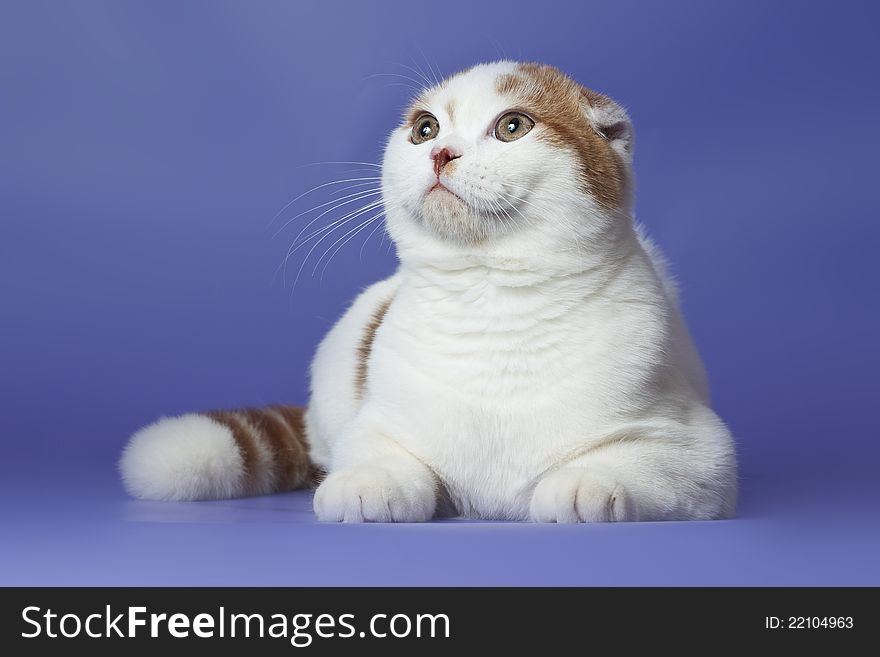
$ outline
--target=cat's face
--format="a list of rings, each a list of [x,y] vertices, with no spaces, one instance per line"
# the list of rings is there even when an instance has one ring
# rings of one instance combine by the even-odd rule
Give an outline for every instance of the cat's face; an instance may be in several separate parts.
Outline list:
[[[532,240],[537,246],[563,249],[595,236],[630,206],[632,130],[626,113],[610,99],[585,89],[552,67],[506,62],[477,66],[425,91],[408,110],[401,126],[393,132],[386,147],[383,169],[383,191],[386,203],[389,231],[402,248],[430,242],[456,249],[485,252],[501,242]]]

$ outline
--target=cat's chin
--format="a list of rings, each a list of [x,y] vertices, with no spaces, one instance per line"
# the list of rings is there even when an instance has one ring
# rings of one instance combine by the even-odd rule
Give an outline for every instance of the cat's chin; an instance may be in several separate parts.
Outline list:
[[[488,235],[485,219],[462,199],[447,188],[438,184],[428,191],[421,204],[421,216],[426,226],[441,237],[452,241],[473,243],[485,239]]]

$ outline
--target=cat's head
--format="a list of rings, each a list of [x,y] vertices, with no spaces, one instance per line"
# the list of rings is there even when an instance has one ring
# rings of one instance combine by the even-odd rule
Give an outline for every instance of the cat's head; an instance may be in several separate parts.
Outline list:
[[[521,249],[524,243],[543,249],[566,250],[596,237],[629,215],[632,184],[632,127],[626,112],[615,102],[576,83],[553,66],[500,62],[476,66],[424,91],[406,112],[402,124],[389,137],[383,164],[383,193],[386,200],[388,228],[403,252],[428,248],[476,253]]]

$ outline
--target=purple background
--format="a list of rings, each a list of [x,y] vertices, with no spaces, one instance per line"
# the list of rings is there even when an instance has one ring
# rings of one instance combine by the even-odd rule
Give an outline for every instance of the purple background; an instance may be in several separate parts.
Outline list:
[[[880,144],[877,11],[869,2],[399,2],[29,2],[0,4],[0,515],[0,584],[880,584],[880,545],[877,411],[880,364],[877,161]],[[273,240],[270,220],[288,201],[315,184],[354,173],[346,166],[302,166],[323,161],[375,161],[409,94],[410,67],[447,73],[500,56],[553,63],[628,106],[637,129],[638,215],[666,251],[682,284],[688,319],[709,369],[717,408],[738,436],[742,476],[740,518],[729,522],[565,527],[451,521],[419,526],[328,526],[312,521],[308,492],[229,502],[173,505],[130,501],[118,482],[114,464],[129,433],[160,415],[196,409],[306,400],[306,371],[314,346],[359,289],[395,268],[386,243],[357,239],[337,254],[322,280],[306,275],[293,291],[272,278],[302,220]],[[326,188],[292,205],[285,218],[331,198]]]

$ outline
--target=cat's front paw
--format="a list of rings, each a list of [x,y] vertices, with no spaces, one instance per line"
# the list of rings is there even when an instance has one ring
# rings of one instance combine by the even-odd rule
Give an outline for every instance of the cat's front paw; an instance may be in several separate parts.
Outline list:
[[[314,499],[314,509],[318,519],[323,521],[364,522],[414,522],[427,521],[433,517],[436,503],[436,495],[432,486],[381,467],[356,467],[332,473],[318,487]]]
[[[537,485],[533,494],[530,507],[530,519],[537,522],[577,523],[587,522],[631,521],[637,520],[637,513],[631,498],[624,489],[613,477],[601,471],[577,467],[567,467],[555,471],[547,475]]]

